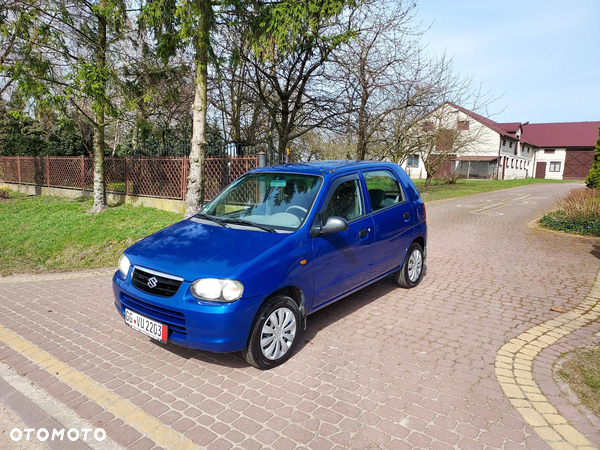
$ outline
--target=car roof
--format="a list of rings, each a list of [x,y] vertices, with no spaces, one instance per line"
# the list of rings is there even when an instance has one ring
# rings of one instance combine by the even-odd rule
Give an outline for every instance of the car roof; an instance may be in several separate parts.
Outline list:
[[[394,163],[370,161],[342,160],[334,161],[318,161],[284,164],[255,169],[251,172],[280,172],[295,173],[313,175],[322,175],[328,173],[337,173],[372,167],[391,167],[396,165]]]

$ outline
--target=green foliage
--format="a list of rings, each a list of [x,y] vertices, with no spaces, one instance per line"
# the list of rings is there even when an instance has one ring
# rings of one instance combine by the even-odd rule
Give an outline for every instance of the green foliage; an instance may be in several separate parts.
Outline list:
[[[75,129],[73,122],[69,120],[62,120],[52,127],[47,135],[46,148],[42,155],[55,156],[77,156],[86,155],[86,145]],[[92,143],[90,141],[87,146],[91,147]]]
[[[89,103],[94,112],[107,113],[116,118],[120,113],[114,102],[114,91],[109,92],[107,86],[118,86],[118,73],[111,65],[112,58],[107,58],[107,46],[119,41],[126,22],[125,3],[121,0],[95,0],[88,2],[67,3],[61,0],[26,0],[32,4],[28,11],[22,5],[0,32],[11,33],[14,38],[15,52],[18,56],[5,63],[0,69],[16,85],[19,92],[37,105],[63,112],[75,102]],[[101,30],[105,30],[108,43],[103,45],[98,39],[102,35]]]
[[[44,128],[42,124],[28,117],[17,114],[12,114],[7,111],[0,110],[0,156],[13,156],[17,155],[30,156],[35,156],[40,154],[40,152],[45,150]]]
[[[251,27],[255,51],[264,57],[271,58],[277,53],[292,53],[305,46],[311,46],[318,42],[333,48],[348,40],[354,36],[354,32],[350,31],[329,36],[321,34],[322,26],[343,12],[345,7],[355,5],[357,1],[323,0],[283,0],[279,2],[264,2],[252,22]]]
[[[95,63],[80,61],[73,68],[73,75],[69,80],[69,86],[65,90],[68,96],[83,96],[93,100],[92,109],[95,113],[106,112],[111,116],[116,117],[119,115],[119,110],[113,103],[106,93],[106,87],[112,77],[111,70],[106,67],[100,67]]]
[[[599,135],[597,143],[596,142],[593,164],[590,170],[586,179],[586,185],[591,188],[596,188],[596,189],[600,188],[600,128],[599,131]]]
[[[49,129],[40,121],[32,118],[20,111],[9,110],[0,103],[0,156],[77,156],[86,154],[86,144],[80,136],[75,128],[73,121],[69,119],[64,119],[56,121],[50,125]]]
[[[543,227],[557,231],[560,231],[572,234],[576,234],[594,236],[600,236],[600,220],[588,219],[570,219],[565,213],[558,211],[546,215],[541,218],[539,224]]]
[[[576,234],[596,236],[600,236],[600,192],[595,189],[583,188],[585,189],[575,189],[571,191],[563,198],[556,202],[557,210],[550,213],[540,219],[540,225],[553,230]]]

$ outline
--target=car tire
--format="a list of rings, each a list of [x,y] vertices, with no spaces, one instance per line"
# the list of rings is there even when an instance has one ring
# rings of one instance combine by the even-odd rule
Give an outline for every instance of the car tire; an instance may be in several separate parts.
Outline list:
[[[400,287],[408,289],[412,288],[418,285],[422,279],[424,266],[424,257],[423,250],[420,244],[413,242],[409,248],[405,258],[405,260],[400,270],[396,274],[396,282]]]
[[[242,354],[248,363],[257,368],[263,370],[275,367],[285,362],[291,357],[299,339],[298,335],[301,330],[301,320],[299,308],[295,301],[289,297],[281,295],[268,300],[262,305],[257,314],[251,330],[247,345]]]

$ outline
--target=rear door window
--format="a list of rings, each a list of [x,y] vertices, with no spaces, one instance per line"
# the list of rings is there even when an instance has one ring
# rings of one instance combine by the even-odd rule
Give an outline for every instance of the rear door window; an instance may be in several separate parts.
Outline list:
[[[384,170],[378,170],[376,171],[368,171],[364,172],[364,176],[370,200],[372,211],[375,212],[379,210],[405,201],[406,197],[396,177],[390,171]]]

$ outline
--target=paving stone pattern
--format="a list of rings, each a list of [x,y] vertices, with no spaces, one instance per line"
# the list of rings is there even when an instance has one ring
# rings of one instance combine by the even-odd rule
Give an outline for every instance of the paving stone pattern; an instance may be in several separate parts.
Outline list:
[[[584,301],[570,311],[533,327],[510,341],[499,349],[496,359],[496,376],[505,394],[523,417],[543,439],[547,441],[552,447],[567,450],[591,450],[595,448],[584,436],[568,423],[567,419],[559,413],[539,387],[540,382],[534,377],[533,362],[542,350],[549,347],[560,339],[580,329],[587,323],[595,323],[600,316],[600,276],[598,276],[594,285]],[[540,379],[544,381],[544,375],[538,375]],[[551,365],[547,368],[551,371]]]
[[[495,373],[496,356],[503,345],[530,329],[559,315],[551,307],[572,311],[589,294],[600,266],[598,241],[538,230],[527,224],[551,208],[551,202],[574,186],[562,184],[538,185],[429,204],[427,208],[429,231],[427,270],[422,284],[413,290],[400,289],[388,278],[310,316],[297,353],[286,364],[268,372],[249,367],[238,354],[219,355],[157,343],[127,327],[118,316],[113,304],[110,274],[103,273],[77,278],[3,279],[0,285],[0,324],[14,339],[11,345],[0,342],[0,359],[98,427],[103,427],[114,441],[131,449],[170,447],[162,438],[170,436],[184,448],[190,442],[207,449],[381,448],[392,449],[417,448],[445,449],[514,448],[547,449],[552,447],[536,433],[504,393]],[[595,321],[545,347],[533,362],[533,373],[544,396],[591,445],[600,446],[600,436],[594,422],[566,401],[551,376],[551,365],[562,352],[593,341],[599,325]],[[49,358],[58,361],[46,367],[41,364]],[[132,411],[144,420],[135,423]],[[99,394],[110,390],[114,397]]]

